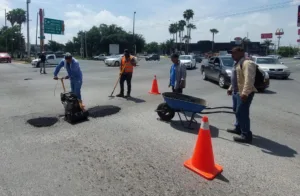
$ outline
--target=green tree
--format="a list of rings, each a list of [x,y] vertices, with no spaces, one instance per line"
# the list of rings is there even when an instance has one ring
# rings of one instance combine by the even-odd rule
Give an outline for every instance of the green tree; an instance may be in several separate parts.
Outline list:
[[[13,56],[20,48],[24,48],[25,44],[24,36],[20,33],[20,28],[17,24],[17,26],[9,27],[2,27],[0,30],[0,51],[3,51],[10,52]],[[6,42],[7,44],[7,51],[6,48]]]
[[[267,47],[266,48],[266,55],[268,55],[270,46],[275,44],[272,43],[272,40],[266,39],[265,41],[264,39],[263,46]]]
[[[178,27],[180,42],[180,51],[182,48],[183,34],[185,26],[186,26],[186,21],[184,20],[180,20],[178,23]]]
[[[158,53],[160,51],[160,47],[158,43],[156,42],[151,42],[147,44],[146,43],[145,49],[147,53]]]
[[[278,52],[278,54],[282,56],[283,57],[288,57],[296,55],[299,51],[298,48],[294,48],[290,46],[281,46],[283,47],[279,47]]]
[[[54,41],[48,41],[48,49],[54,52],[61,51],[63,51],[65,47],[64,44],[59,43]]]
[[[194,15],[194,11],[192,9],[188,9],[184,11],[183,16],[183,17],[186,21],[187,30],[187,34],[186,34],[188,39],[186,41],[186,51],[188,54],[188,46],[189,42],[191,35],[190,37],[191,28],[189,27],[192,27],[188,24],[190,24],[190,20],[193,19]]]
[[[218,34],[219,32],[217,29],[213,28],[214,29],[210,29],[210,31],[212,34],[212,53],[214,50],[214,42],[215,34]]]
[[[168,29],[170,34],[173,35],[173,39],[175,40],[175,35],[177,32],[177,25],[174,23],[173,23],[169,25],[169,29]]]

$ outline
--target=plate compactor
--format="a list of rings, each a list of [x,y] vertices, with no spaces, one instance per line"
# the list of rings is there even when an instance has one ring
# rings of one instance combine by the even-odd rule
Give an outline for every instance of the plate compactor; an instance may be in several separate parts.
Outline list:
[[[60,78],[64,92],[60,94],[62,104],[63,104],[65,110],[65,114],[64,119],[68,122],[72,124],[78,122],[83,121],[88,119],[89,113],[89,112],[84,110],[81,106],[75,94],[71,92],[66,92],[64,82],[64,78]]]

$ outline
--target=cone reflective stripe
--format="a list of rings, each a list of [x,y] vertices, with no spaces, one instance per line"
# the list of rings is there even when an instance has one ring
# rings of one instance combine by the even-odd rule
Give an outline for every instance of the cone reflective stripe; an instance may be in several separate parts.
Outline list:
[[[209,117],[205,116],[202,119],[202,121],[198,136],[198,137],[192,158],[188,160],[184,163],[184,166],[198,174],[209,180],[210,180],[214,179],[217,175],[223,171],[223,169],[221,165],[215,164],[214,159],[211,137],[209,126],[208,118]]]
[[[156,95],[160,94],[159,90],[158,89],[158,85],[156,77],[156,75],[154,75],[154,78],[152,83],[152,87],[150,91],[148,92],[151,94],[155,94]]]

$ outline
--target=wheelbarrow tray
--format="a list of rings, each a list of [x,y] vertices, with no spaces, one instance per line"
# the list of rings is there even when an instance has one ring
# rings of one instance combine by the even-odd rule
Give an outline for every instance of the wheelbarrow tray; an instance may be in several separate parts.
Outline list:
[[[161,103],[156,110],[156,111],[160,117],[160,119],[166,121],[170,121],[174,116],[176,111],[180,119],[182,125],[187,128],[191,128],[191,125],[193,122],[196,123],[195,116],[197,113],[201,113],[202,111],[203,110],[207,108],[207,102],[203,99],[182,94],[170,92],[164,92],[166,93],[162,93],[162,95],[165,101],[165,103]],[[185,126],[182,120],[180,113],[182,113],[185,117],[186,121],[188,121],[190,125],[186,126]],[[186,114],[187,112],[192,113],[192,114],[189,120]]]
[[[182,94],[178,93],[168,92],[164,92],[166,93],[162,93],[162,95],[165,101],[171,109],[172,108],[175,112],[181,111],[195,113],[201,113],[207,106],[207,102],[203,99]]]

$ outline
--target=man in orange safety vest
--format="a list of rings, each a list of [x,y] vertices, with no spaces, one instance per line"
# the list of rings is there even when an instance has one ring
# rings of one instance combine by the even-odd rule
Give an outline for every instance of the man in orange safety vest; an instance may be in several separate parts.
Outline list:
[[[117,95],[115,96],[120,97],[124,97],[124,83],[126,80],[127,86],[127,93],[126,97],[130,97],[131,89],[131,82],[133,71],[133,69],[136,65],[136,59],[134,56],[130,55],[129,51],[126,48],[124,51],[124,55],[121,60],[120,71],[120,93]]]

